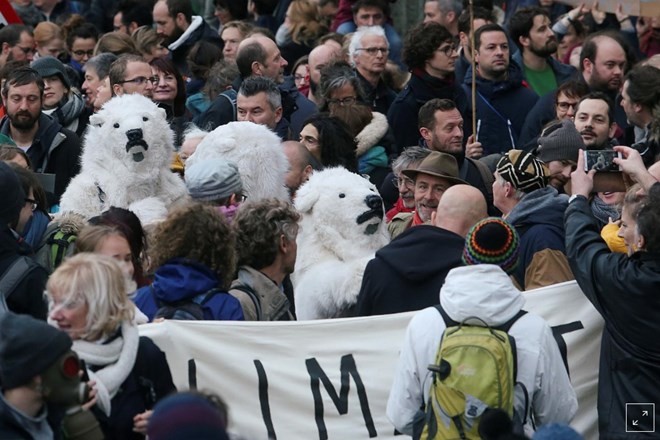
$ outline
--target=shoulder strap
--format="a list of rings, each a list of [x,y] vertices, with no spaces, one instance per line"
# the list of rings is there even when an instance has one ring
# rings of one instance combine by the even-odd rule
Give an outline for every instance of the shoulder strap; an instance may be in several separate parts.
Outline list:
[[[223,91],[220,95],[224,96],[227,100],[228,99],[232,106],[233,112],[233,120],[236,121],[237,119],[237,94],[236,90],[232,89],[228,89],[228,90]]]
[[[20,283],[23,281],[30,271],[37,263],[26,256],[21,256],[11,263],[7,269],[0,278],[0,314],[8,311],[6,301]]]
[[[520,318],[526,314],[527,314],[527,311],[521,309],[516,315],[506,322],[500,326],[494,328],[501,330],[507,333],[509,333],[509,331],[513,324]]]
[[[263,320],[263,317],[259,298],[255,291],[249,286],[242,283],[231,287],[230,290],[238,290],[243,292],[247,294],[250,298],[254,304],[257,314],[257,318],[259,321]]]
[[[438,311],[442,317],[445,323],[446,327],[456,326],[460,324],[456,321],[452,320],[440,304],[438,304],[434,306]]]

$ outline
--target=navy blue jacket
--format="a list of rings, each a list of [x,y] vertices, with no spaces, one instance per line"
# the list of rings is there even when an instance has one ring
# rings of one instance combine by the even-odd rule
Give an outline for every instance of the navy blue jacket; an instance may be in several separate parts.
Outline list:
[[[435,98],[449,99],[454,101],[464,120],[464,126],[470,116],[467,112],[468,105],[465,93],[461,86],[451,81],[444,81],[426,74],[422,76],[413,73],[407,85],[398,95],[390,107],[387,117],[390,126],[393,130],[399,152],[410,146],[418,145],[420,136],[418,125],[418,111],[428,101]]]
[[[396,98],[396,94],[393,90],[389,88],[381,78],[377,86],[373,87],[366,78],[364,78],[356,69],[355,72],[360,82],[366,103],[374,111],[387,115],[390,107]]]
[[[181,259],[173,259],[156,270],[152,286],[145,286],[137,291],[134,301],[137,306],[151,321],[160,307],[157,303],[157,299],[163,302],[173,303],[186,300],[191,300],[195,297],[219,286],[220,282],[215,274],[207,267],[198,263]],[[205,320],[243,320],[243,311],[237,299],[225,292],[219,292],[203,305],[204,315]]]
[[[495,153],[504,153],[519,146],[519,137],[525,118],[528,109],[532,108],[538,99],[538,95],[524,84],[521,68],[514,62],[510,62],[507,79],[497,83],[477,76],[476,83],[477,96],[476,101],[477,113],[478,141],[482,144],[484,151],[484,156]],[[468,98],[468,112],[472,113],[471,95],[471,88],[473,73],[471,67],[466,72],[463,87]],[[471,134],[471,124],[465,127],[466,137]]]
[[[355,310],[358,316],[369,316],[419,310],[435,305],[439,303],[439,291],[449,270],[462,265],[461,257],[464,245],[464,238],[452,232],[430,225],[419,225],[408,229],[389,244],[376,252],[375,257],[367,264]]]

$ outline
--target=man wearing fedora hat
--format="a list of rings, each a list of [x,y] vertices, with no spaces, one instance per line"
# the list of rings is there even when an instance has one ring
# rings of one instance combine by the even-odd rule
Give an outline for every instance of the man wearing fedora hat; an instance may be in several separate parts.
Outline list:
[[[528,290],[575,279],[573,278],[565,252],[564,212],[568,204],[568,196],[558,193],[556,189],[548,185],[549,171],[545,164],[530,153],[518,150],[510,150],[499,161],[496,168],[493,190],[495,206],[502,211],[503,215],[516,229],[520,237],[520,262],[513,275],[520,286]]]
[[[430,222],[432,213],[436,210],[439,202],[444,192],[454,184],[468,184],[459,178],[459,169],[455,158],[449,154],[437,152],[431,152],[420,164],[418,168],[405,170],[401,173],[413,180],[414,189],[415,209],[412,213],[401,213],[394,216],[388,227],[389,232],[394,238],[410,227]]]

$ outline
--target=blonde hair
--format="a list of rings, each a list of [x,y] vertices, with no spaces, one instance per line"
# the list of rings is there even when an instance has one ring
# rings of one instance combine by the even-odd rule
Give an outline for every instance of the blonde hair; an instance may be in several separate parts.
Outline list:
[[[308,0],[293,0],[290,5],[288,13],[291,24],[290,32],[292,41],[298,44],[310,44],[327,31],[326,27],[318,21],[318,10],[317,5]]]
[[[125,53],[129,53],[139,55],[140,53],[133,39],[125,33],[121,32],[109,32],[100,37],[95,47],[94,52],[94,56],[104,53],[112,53],[118,56]]]
[[[64,36],[61,28],[57,24],[50,22],[43,21],[39,23],[34,30],[34,38],[35,42],[38,46],[42,46],[54,40],[59,39],[64,42]]]
[[[138,28],[134,31],[131,37],[134,42],[136,49],[143,55],[150,55],[153,48],[161,44],[163,40],[152,27],[144,25]]]
[[[133,304],[129,299],[126,292],[126,280],[117,262],[110,257],[91,253],[80,253],[65,260],[53,273],[48,280],[46,288],[50,300],[53,292],[57,292],[68,301],[84,300],[88,307],[85,327],[80,337],[84,340],[95,341],[110,337],[114,334],[123,321],[132,321],[135,313]]]

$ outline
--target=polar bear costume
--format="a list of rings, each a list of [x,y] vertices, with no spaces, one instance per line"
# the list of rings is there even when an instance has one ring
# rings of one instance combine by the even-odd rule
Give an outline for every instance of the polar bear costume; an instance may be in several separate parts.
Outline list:
[[[313,173],[309,180],[297,191],[295,205],[301,216],[300,224],[301,228],[296,241],[298,246],[295,270],[292,276],[295,297],[296,313],[299,320],[330,318],[345,316],[356,303],[366,265],[374,256],[375,252],[389,242],[389,237],[384,219],[384,206],[375,186],[366,179],[343,168],[337,167]]]
[[[61,199],[61,212],[72,211],[89,218],[100,214],[112,206],[121,207],[133,211],[145,225],[166,217],[168,209],[174,202],[187,199],[186,188],[182,180],[170,171],[169,167],[173,151],[173,133],[166,119],[165,110],[160,108],[149,99],[137,94],[132,94],[114,98],[107,102],[100,111],[90,117],[90,125],[85,133],[80,174],[73,178]]]
[[[285,184],[285,177],[289,167],[289,163],[281,146],[281,139],[273,132],[265,126],[246,121],[229,123],[218,127],[207,135],[197,147],[195,151],[185,162],[188,167],[205,160],[218,157],[236,164],[238,168],[243,184],[243,191],[250,201],[268,198],[277,198],[283,200],[289,200],[289,194]]]

